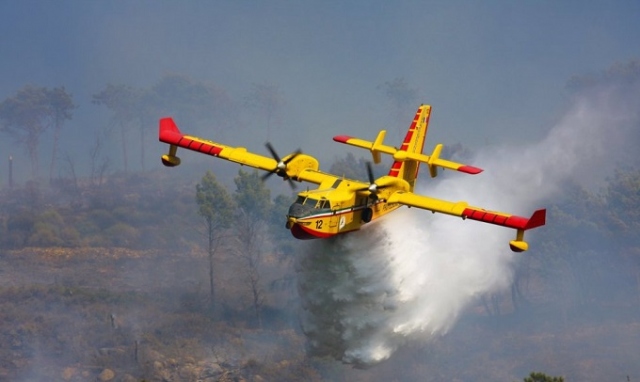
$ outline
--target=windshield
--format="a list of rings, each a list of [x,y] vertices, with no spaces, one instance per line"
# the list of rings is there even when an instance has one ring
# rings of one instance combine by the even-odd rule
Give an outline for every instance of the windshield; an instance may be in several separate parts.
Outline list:
[[[309,197],[298,196],[297,201],[296,199],[296,204],[303,205],[307,208],[320,209],[325,209],[330,208],[330,204],[329,200],[323,199],[317,199]]]

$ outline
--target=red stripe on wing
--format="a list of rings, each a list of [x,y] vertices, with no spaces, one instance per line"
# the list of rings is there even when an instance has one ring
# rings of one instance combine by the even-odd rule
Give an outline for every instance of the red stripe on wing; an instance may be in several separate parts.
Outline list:
[[[188,138],[182,137],[182,138],[178,145],[192,150],[201,152],[202,153],[216,156],[219,155],[223,148],[217,146],[206,143],[193,140]]]
[[[509,216],[499,215],[488,211],[470,208],[466,208],[462,214],[463,217],[492,224],[503,226],[516,229],[526,229],[529,219],[520,216],[512,215]]]

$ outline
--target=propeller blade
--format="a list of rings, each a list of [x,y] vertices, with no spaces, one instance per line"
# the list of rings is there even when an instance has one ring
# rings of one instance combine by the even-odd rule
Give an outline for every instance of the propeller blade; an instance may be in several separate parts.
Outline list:
[[[284,161],[283,162],[284,164],[288,164],[291,161],[296,157],[302,153],[301,149],[297,149],[294,153],[290,154],[292,155]]]
[[[267,149],[268,149],[272,156],[277,162],[281,162],[281,160],[280,158],[273,147],[270,143],[271,142],[267,142],[265,145]]]
[[[269,177],[275,174],[286,179],[293,190],[296,186],[292,179],[287,176],[286,170],[287,164],[303,152],[299,148],[291,154],[287,159],[283,161],[277,153],[271,143],[267,142],[265,146],[268,150],[272,156],[277,162],[276,167],[272,170],[261,176],[262,181],[266,181]]]
[[[261,176],[261,180],[264,182],[265,181],[271,176],[276,173],[273,171],[271,171],[266,173]]]
[[[375,183],[375,178],[374,178],[372,166],[370,162],[367,162],[367,170],[368,178],[370,183],[373,184]]]

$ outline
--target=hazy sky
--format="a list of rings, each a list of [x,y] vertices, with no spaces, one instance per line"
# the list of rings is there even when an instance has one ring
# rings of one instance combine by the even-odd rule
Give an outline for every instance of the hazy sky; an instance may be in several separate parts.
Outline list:
[[[340,133],[373,139],[380,128],[407,129],[417,105],[408,106],[405,119],[398,122],[379,85],[400,77],[418,90],[421,102],[434,105],[427,150],[440,141],[446,144],[461,142],[470,146],[492,143],[516,143],[540,139],[563,110],[568,96],[566,85],[571,76],[600,72],[614,63],[640,58],[640,1],[316,1],[24,1],[0,0],[0,99],[5,99],[27,84],[51,87],[65,85],[80,107],[62,134],[76,142],[86,130],[103,128],[107,124],[89,98],[110,83],[148,87],[166,73],[178,73],[222,86],[237,100],[246,95],[253,83],[270,83],[279,86],[287,102],[281,125],[272,134],[282,152],[300,147],[310,154],[344,153],[348,148],[332,142],[331,137]],[[259,120],[247,127],[260,133],[225,136],[231,145],[247,145],[250,149],[262,150],[264,126]],[[0,136],[0,149],[7,150],[7,136]],[[154,155],[164,149],[159,144],[148,151]]]

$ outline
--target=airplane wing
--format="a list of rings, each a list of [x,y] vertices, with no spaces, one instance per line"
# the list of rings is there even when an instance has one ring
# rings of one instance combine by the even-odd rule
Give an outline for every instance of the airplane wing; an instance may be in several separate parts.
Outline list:
[[[243,165],[273,173],[287,180],[305,181],[318,184],[336,177],[319,171],[319,163],[315,158],[297,151],[280,159],[270,145],[268,148],[274,157],[265,156],[249,152],[245,147],[234,147],[193,136],[183,134],[179,129],[173,119],[168,117],[160,119],[159,128],[159,140],[170,145],[169,153],[162,155],[162,161],[165,166],[172,167],[179,165],[181,160],[176,156],[178,147],[187,149],[220,158]]]
[[[172,118],[164,118],[160,120],[159,137],[160,141],[171,145],[184,148],[228,160],[234,162],[263,170],[270,171],[274,169],[278,163],[275,159],[268,157],[251,153],[242,147],[232,147],[211,141],[188,135],[182,134],[175,123]],[[170,166],[180,164],[172,160],[175,155],[167,154],[162,157],[164,164]]]
[[[389,203],[396,203],[460,217],[464,219],[470,219],[492,224],[498,225],[517,230],[516,240],[510,241],[510,246],[513,251],[519,252],[528,250],[528,245],[524,240],[524,231],[545,225],[546,217],[546,209],[536,210],[530,218],[523,217],[495,211],[490,211],[477,207],[470,206],[465,202],[451,202],[435,198],[415,194],[411,192],[399,191],[392,194],[387,201]]]

